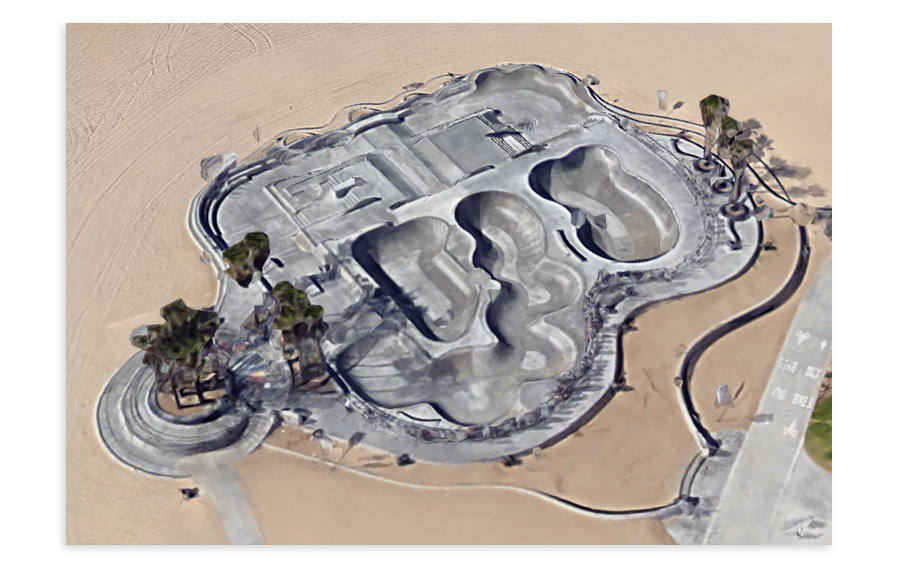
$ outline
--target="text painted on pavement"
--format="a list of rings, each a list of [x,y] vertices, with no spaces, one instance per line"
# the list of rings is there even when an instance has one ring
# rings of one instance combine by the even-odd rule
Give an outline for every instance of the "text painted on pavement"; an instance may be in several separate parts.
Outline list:
[[[790,425],[783,430],[783,436],[791,436],[791,438],[796,438],[798,434],[797,426],[797,422],[795,419]]]
[[[783,358],[780,358],[777,363],[776,369],[780,370],[785,371],[792,373],[796,372],[798,368],[798,362],[794,361],[787,360]]]
[[[798,393],[795,393],[791,403],[800,407],[807,409],[813,409],[815,400],[814,398],[805,396]]]

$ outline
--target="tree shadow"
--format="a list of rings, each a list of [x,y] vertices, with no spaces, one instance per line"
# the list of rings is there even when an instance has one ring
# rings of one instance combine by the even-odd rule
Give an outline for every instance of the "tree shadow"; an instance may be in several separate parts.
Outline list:
[[[811,168],[790,164],[785,160],[776,156],[772,156],[768,163],[771,172],[782,179],[786,178],[802,180],[806,179],[811,173]]]
[[[792,186],[789,191],[792,197],[823,197],[827,195],[827,190],[819,185],[817,184],[811,184],[807,186]]]
[[[749,130],[759,130],[762,125],[757,119],[751,118],[742,122],[743,127]]]
[[[772,149],[774,141],[766,135],[757,132],[762,128],[762,124],[755,118],[751,118],[741,122],[743,129],[742,133],[737,136],[741,139],[752,138],[756,141],[756,147],[755,154],[762,158],[766,158],[766,152]]]
[[[756,142],[755,154],[766,162],[769,167],[770,173],[764,169],[759,173],[767,183],[774,182],[771,174],[775,175],[787,189],[791,197],[825,197],[829,191],[818,184],[809,184],[795,183],[805,181],[811,174],[811,168],[791,163],[784,159],[774,155],[766,155],[773,150],[774,141],[770,136],[756,132],[762,128],[762,124],[755,118],[751,118],[741,123],[747,133],[744,137],[753,138]],[[788,180],[796,182],[788,188]]]

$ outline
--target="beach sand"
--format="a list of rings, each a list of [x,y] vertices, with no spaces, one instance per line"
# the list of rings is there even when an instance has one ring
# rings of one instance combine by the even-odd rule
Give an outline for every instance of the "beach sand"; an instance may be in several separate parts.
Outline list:
[[[93,413],[100,390],[114,371],[134,352],[127,335],[136,325],[160,322],[158,308],[180,297],[194,309],[213,303],[217,285],[211,269],[202,263],[185,223],[189,202],[203,187],[198,164],[204,157],[230,150],[245,158],[261,147],[252,134],[257,125],[263,141],[288,128],[322,126],[344,105],[390,100],[406,85],[449,72],[462,73],[507,62],[546,64],[582,76],[592,72],[601,82],[593,88],[609,101],[634,111],[658,114],[656,90],[668,89],[671,116],[698,122],[697,101],[713,92],[731,99],[731,116],[761,123],[755,132],[772,140],[763,155],[784,160],[782,180],[795,197],[817,205],[831,204],[831,28],[827,25],[626,25],[429,25],[71,25],[67,26],[66,259],[67,263],[66,506],[67,543],[227,543],[227,537],[207,497],[182,503],[177,490],[191,482],[155,478],[132,472],[113,460],[98,440]],[[766,221],[767,239],[777,243],[778,251],[763,252],[758,266],[722,289],[659,305],[636,318],[637,331],[625,336],[625,372],[633,390],[622,394],[575,435],[546,451],[546,457],[509,469],[496,464],[452,468],[418,464],[408,468],[369,468],[390,479],[433,485],[462,483],[511,484],[553,491],[595,507],[616,509],[653,506],[673,499],[682,470],[697,448],[677,406],[671,377],[680,349],[715,325],[767,297],[784,280],[796,253],[796,229],[787,221]],[[413,490],[265,448],[243,459],[237,466],[267,543],[672,543],[659,520],[600,521],[509,490]],[[701,416],[724,428],[746,428],[755,410],[804,287],[784,307],[720,340],[699,360],[692,387]],[[712,410],[716,384],[744,385],[734,410]],[[813,227],[810,275],[830,251],[830,242]],[[281,431],[266,444],[302,448],[302,432]],[[344,459],[353,467],[372,454],[358,447]]]

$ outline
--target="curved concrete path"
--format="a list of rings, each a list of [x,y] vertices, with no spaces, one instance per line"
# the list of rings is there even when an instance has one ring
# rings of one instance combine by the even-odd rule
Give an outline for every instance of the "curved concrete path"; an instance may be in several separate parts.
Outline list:
[[[138,352],[112,377],[100,397],[97,408],[97,424],[100,438],[114,457],[131,467],[149,474],[177,478],[189,477],[193,474],[196,461],[208,458],[219,462],[236,459],[247,454],[260,445],[274,425],[276,417],[274,412],[251,413],[232,407],[223,410],[221,414],[193,424],[179,422],[177,417],[168,416],[150,404],[150,394],[155,384],[154,373],[142,364],[142,353]]]

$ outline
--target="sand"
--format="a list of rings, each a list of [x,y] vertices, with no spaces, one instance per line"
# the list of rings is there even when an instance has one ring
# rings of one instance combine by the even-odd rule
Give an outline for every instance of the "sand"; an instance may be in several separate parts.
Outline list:
[[[365,480],[352,473],[333,471],[327,465],[300,460],[263,448],[244,459],[239,470],[261,531],[268,543],[277,544],[617,544],[674,543],[657,520],[609,521],[570,513],[553,504],[508,490],[422,490]]]
[[[405,85],[450,72],[461,73],[506,62],[534,62],[601,79],[597,92],[631,111],[658,113],[656,90],[668,89],[670,104],[685,102],[671,116],[697,121],[696,102],[713,91],[730,99],[733,117],[762,123],[755,131],[773,142],[764,155],[783,159],[788,190],[818,206],[831,203],[831,30],[829,25],[652,26],[404,25],[71,25],[67,27],[67,328],[66,507],[68,543],[224,543],[228,541],[210,503],[204,498],[183,504],[176,490],[184,484],[133,473],[112,459],[100,444],[92,418],[97,398],[108,377],[133,353],[127,334],[139,324],[159,322],[158,307],[181,297],[191,307],[209,306],[215,298],[215,279],[186,230],[188,202],[204,185],[198,174],[200,158],[230,150],[245,158],[260,147],[252,132],[259,125],[262,141],[287,128],[323,125],[344,105],[389,100]],[[768,296],[782,282],[794,256],[790,222],[767,221],[767,238],[778,241],[778,251],[764,252],[758,267],[725,289],[659,306],[638,317],[636,331],[625,338],[626,375],[634,390],[620,395],[578,434],[546,451],[546,457],[509,470],[500,466],[371,468],[390,478],[434,484],[466,482],[514,484],[553,491],[605,508],[645,507],[672,499],[684,464],[697,449],[675,402],[671,374],[679,349],[716,324]],[[265,540],[274,543],[671,543],[659,520],[599,521],[508,490],[415,490],[337,470],[264,447],[238,465]],[[770,372],[800,296],[782,308],[721,340],[700,359],[694,381],[701,417],[714,419],[711,391],[724,375],[733,388],[745,384],[734,408],[717,420],[722,427],[746,427]],[[813,269],[830,252],[830,242],[812,229]],[[350,466],[363,456],[345,458]]]

